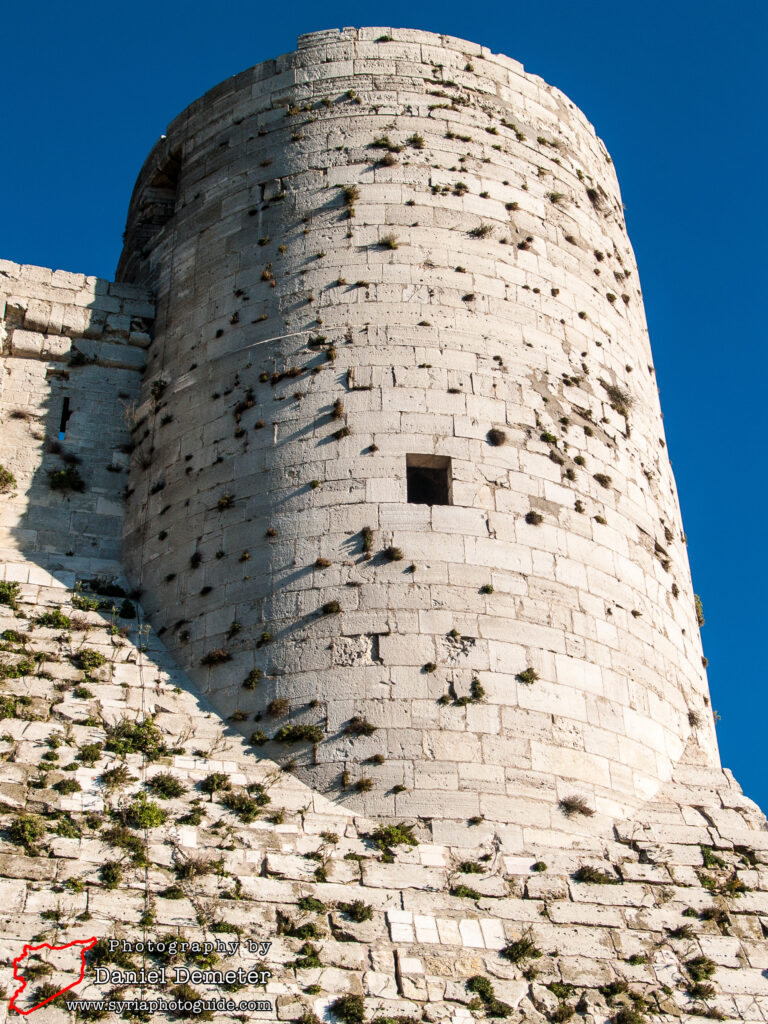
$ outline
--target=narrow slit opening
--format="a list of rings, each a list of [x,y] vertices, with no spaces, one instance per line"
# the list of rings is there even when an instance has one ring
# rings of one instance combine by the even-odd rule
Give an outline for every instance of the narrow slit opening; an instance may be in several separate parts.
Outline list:
[[[70,398],[64,397],[58,435],[58,440],[64,440],[66,437],[66,433],[67,423],[71,415],[70,402]]]

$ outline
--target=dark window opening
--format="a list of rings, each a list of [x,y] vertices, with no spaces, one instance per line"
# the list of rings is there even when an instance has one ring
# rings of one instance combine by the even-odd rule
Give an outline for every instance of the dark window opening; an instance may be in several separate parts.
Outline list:
[[[416,455],[406,455],[407,501],[411,503],[431,505],[448,505],[452,504],[451,485],[452,479],[450,458],[442,456]]]
[[[70,399],[66,396],[63,401],[63,405],[59,428],[58,439],[60,440],[64,440],[66,436],[66,431],[67,423],[72,413],[70,406]]]

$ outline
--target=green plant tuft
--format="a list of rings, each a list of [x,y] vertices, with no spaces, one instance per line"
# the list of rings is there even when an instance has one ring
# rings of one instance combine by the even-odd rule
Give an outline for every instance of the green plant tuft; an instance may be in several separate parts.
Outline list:
[[[399,845],[414,846],[418,845],[418,841],[413,834],[413,826],[404,823],[380,826],[368,836],[381,852],[391,854],[394,847]]]
[[[60,609],[57,608],[51,611],[43,613],[36,617],[35,621],[37,625],[48,628],[61,629],[67,630],[71,629],[71,619],[62,613]]]
[[[0,494],[6,493],[16,488],[17,485],[15,475],[0,463]]]
[[[251,796],[241,791],[227,791],[222,798],[222,804],[235,814],[243,822],[250,823],[258,817],[262,805],[271,801],[265,794],[255,797]]]
[[[79,782],[74,779],[63,779],[53,785],[53,789],[63,795],[68,795],[76,792],[80,792],[82,788]]]
[[[24,848],[32,855],[36,850],[36,843],[45,833],[45,825],[42,819],[32,814],[21,813],[15,816],[7,827],[7,835],[11,842]]]
[[[146,784],[149,791],[154,795],[164,800],[173,799],[180,797],[186,792],[186,788],[182,782],[170,772],[161,772],[151,777]]]
[[[353,716],[347,723],[344,729],[344,733],[348,735],[361,736],[371,736],[377,729],[377,727],[365,719],[359,716]]]
[[[608,884],[612,885],[621,883],[618,878],[590,865],[584,865],[576,870],[571,876],[576,882],[595,884]]]
[[[263,676],[263,672],[259,669],[252,669],[241,685],[244,689],[252,690],[256,689],[260,681]]]
[[[14,610],[18,610],[18,600],[20,593],[20,583],[12,581],[0,581],[0,605],[4,605]]]
[[[117,889],[123,879],[123,874],[122,869],[119,863],[114,861],[105,861],[100,868],[100,875],[102,882],[107,889]]]
[[[373,907],[360,900],[354,900],[353,902],[347,903],[339,903],[338,908],[346,917],[355,922],[360,923],[373,919]]]
[[[232,657],[226,649],[220,648],[208,651],[199,661],[202,666],[212,666],[224,663],[232,660]]]
[[[450,888],[450,895],[460,898],[468,898],[477,902],[482,898],[482,894],[478,891],[464,884],[458,884],[460,885]]]
[[[107,660],[106,656],[99,652],[91,649],[83,648],[73,655],[71,660],[75,666],[85,672],[88,672],[105,664]]]
[[[559,802],[560,809],[565,816],[570,817],[577,814],[589,817],[594,815],[595,811],[589,806],[584,798],[578,795],[570,795],[562,798]]]
[[[133,722],[124,718],[114,725],[106,727],[107,737],[105,744],[105,749],[123,756],[132,753],[142,753],[150,760],[154,760],[167,753],[167,748],[162,739],[162,735],[151,717],[139,722]]]
[[[86,484],[75,465],[68,465],[63,468],[58,470],[49,470],[48,473],[50,489],[66,492],[72,491],[77,492],[84,492],[86,488]]]
[[[333,1015],[344,1024],[363,1024],[365,1017],[365,1006],[363,998],[359,995],[348,994],[339,997],[332,1002],[329,1008]]]
[[[521,938],[510,943],[500,951],[500,955],[512,963],[518,964],[531,959],[538,959],[543,955],[541,950],[537,947],[529,935],[525,934]]]
[[[713,960],[703,955],[687,960],[685,966],[693,982],[704,982],[710,979],[715,972],[717,965]]]
[[[319,743],[323,738],[323,731],[321,727],[317,725],[287,724],[278,729],[273,738],[275,742],[286,744],[291,744],[303,742]]]
[[[303,896],[296,902],[299,909],[306,912],[321,913],[325,913],[325,905],[317,898],[310,896]]]
[[[137,829],[146,829],[159,827],[165,822],[167,814],[161,807],[147,798],[145,794],[140,793],[128,807],[126,811],[126,820],[131,827]]]

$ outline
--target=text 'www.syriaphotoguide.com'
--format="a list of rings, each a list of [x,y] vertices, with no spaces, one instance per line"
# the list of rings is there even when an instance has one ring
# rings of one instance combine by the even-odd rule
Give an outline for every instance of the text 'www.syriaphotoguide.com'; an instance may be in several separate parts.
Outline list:
[[[174,999],[155,999],[149,1000],[136,998],[128,1000],[66,1000],[67,1010],[88,1016],[90,1011],[98,1011],[114,1013],[135,1012],[153,1013],[170,1011],[176,1013],[183,1012],[195,1015],[210,1011],[245,1012],[272,1012],[273,1004],[267,1000],[249,1000],[237,1001],[222,998],[193,1000]]]

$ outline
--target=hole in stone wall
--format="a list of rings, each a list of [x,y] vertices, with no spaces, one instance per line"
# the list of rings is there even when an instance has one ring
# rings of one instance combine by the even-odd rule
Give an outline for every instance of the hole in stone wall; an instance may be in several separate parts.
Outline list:
[[[409,503],[432,505],[452,505],[452,484],[451,461],[450,457],[426,455],[406,454],[407,499]]]
[[[70,406],[70,398],[64,397],[61,416],[58,435],[58,440],[64,440],[66,436],[66,431],[67,423],[72,413]]]

